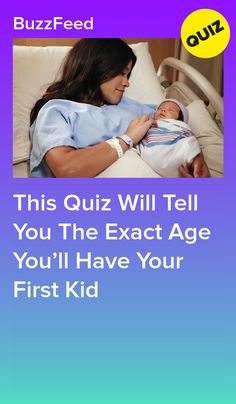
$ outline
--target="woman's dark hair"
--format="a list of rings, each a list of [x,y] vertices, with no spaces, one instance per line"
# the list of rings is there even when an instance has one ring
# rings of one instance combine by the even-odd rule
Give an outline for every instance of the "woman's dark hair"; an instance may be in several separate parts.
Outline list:
[[[38,100],[31,111],[30,118],[30,125],[34,122],[40,110],[49,100],[56,99],[64,99],[78,102],[89,103],[95,105],[100,105],[103,101],[103,97],[100,89],[100,85],[109,80],[122,73],[129,63],[132,62],[132,69],[136,61],[136,57],[131,48],[123,40],[114,38],[96,39],[86,38],[78,41],[75,45],[69,52],[64,63],[61,78],[50,85],[41,99]]]

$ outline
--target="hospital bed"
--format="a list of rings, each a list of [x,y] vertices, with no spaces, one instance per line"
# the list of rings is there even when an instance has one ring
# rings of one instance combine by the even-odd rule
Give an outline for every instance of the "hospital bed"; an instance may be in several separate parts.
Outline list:
[[[138,101],[145,103],[158,104],[166,98],[175,98],[184,103],[189,111],[189,124],[199,142],[212,177],[223,177],[223,127],[224,123],[223,104],[223,99],[205,77],[193,68],[177,59],[170,57],[164,60],[156,71],[146,42],[131,45],[137,57],[137,61],[130,78],[130,85],[125,95]],[[13,53],[13,99],[14,103],[13,112],[13,176],[17,178],[26,178],[30,176],[29,171],[30,141],[28,132],[30,111],[35,102],[43,93],[48,86],[53,80],[64,58],[70,47],[62,46],[35,47],[31,46],[14,46]],[[161,177],[144,162],[134,149],[127,151],[124,156],[97,176],[101,178],[112,177],[139,177],[156,178]],[[187,76],[204,95],[203,100],[183,80],[170,81],[168,72],[170,68]]]

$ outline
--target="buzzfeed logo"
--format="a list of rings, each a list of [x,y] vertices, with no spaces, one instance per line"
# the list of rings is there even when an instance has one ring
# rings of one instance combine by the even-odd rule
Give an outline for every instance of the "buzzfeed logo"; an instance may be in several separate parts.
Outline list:
[[[74,29],[79,30],[83,29],[88,30],[93,30],[94,26],[94,21],[93,17],[83,21],[81,20],[77,20],[73,21],[69,20],[64,20],[63,17],[54,17],[53,19],[49,19],[39,20],[41,19],[33,20],[28,20],[18,16],[19,17],[14,17],[14,30],[51,30],[56,30],[60,28],[67,30],[71,30]]]

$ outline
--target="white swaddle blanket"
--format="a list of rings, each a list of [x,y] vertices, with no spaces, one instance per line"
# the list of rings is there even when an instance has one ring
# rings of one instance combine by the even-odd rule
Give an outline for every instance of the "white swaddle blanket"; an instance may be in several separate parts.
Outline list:
[[[195,137],[187,124],[181,121],[173,119],[163,119],[157,121],[157,127],[152,127],[147,133],[140,144],[138,146],[141,157],[160,175],[163,177],[179,177],[178,169],[181,164],[185,165],[191,163],[194,157],[200,153],[200,147]]]

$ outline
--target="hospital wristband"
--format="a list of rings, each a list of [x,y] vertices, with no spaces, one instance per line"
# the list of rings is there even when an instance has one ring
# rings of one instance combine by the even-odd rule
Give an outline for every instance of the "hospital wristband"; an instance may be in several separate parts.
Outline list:
[[[118,158],[121,158],[124,154],[123,150],[120,144],[118,139],[115,137],[112,138],[107,140],[106,139],[106,143],[108,143],[112,148],[116,149],[118,156]]]
[[[123,134],[118,137],[121,139],[126,143],[129,148],[132,148],[133,146],[133,140],[128,136],[129,135]]]

